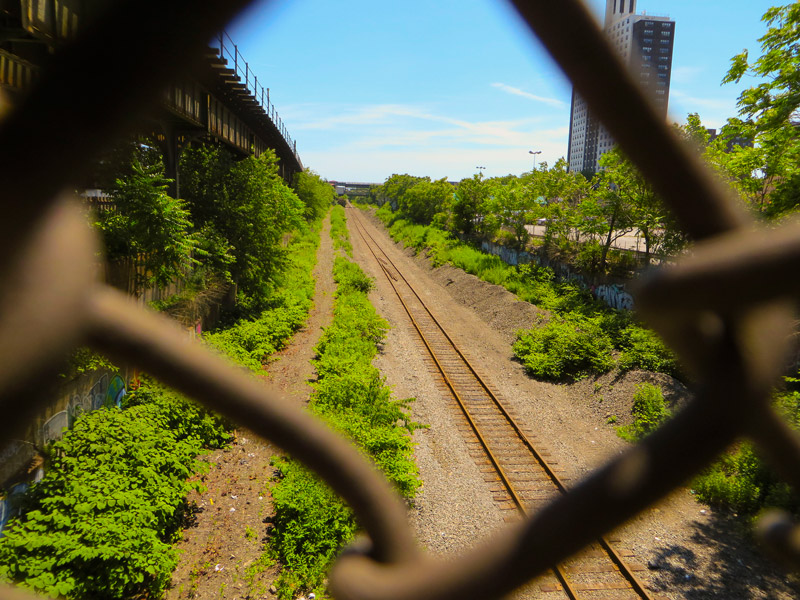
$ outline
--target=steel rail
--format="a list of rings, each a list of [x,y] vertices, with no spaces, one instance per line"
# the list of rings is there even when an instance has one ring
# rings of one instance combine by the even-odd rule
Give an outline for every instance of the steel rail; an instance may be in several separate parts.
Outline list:
[[[452,340],[445,330],[435,318],[402,273],[365,229],[358,216],[355,220],[359,234],[382,270],[440,373],[462,413],[497,473],[520,514],[525,517],[528,513],[514,486],[486,440],[440,360],[411,310],[395,285],[396,278],[385,263],[389,262],[403,281],[417,298],[437,325],[458,354],[462,358],[476,378],[494,400],[494,397]],[[570,600],[580,600],[577,592],[571,584],[565,571],[558,565],[553,565],[551,570],[560,583]],[[381,251],[385,258],[378,257],[372,245],[367,242],[367,236]],[[503,414],[508,418],[505,408],[501,408]],[[356,215],[355,209],[351,209],[351,215]],[[537,453],[537,460],[542,461]],[[548,464],[545,468],[550,472]],[[513,422],[515,429],[517,423]]]
[[[500,477],[509,494],[523,517],[529,516],[529,512],[519,497],[513,484],[501,466],[455,387],[410,308],[395,285],[397,278],[389,269],[386,263],[390,265],[421,305],[482,388],[487,396],[504,417],[522,443],[529,451],[560,493],[567,493],[567,488],[547,461],[535,447],[514,418],[480,375],[424,301],[394,262],[385,252],[378,241],[364,227],[360,210],[351,207],[350,214],[354,216],[358,233],[386,276],[396,295],[437,367],[470,426]],[[632,589],[644,600],[653,600],[643,584],[604,535],[596,540],[623,577],[627,580]],[[560,566],[551,567],[571,600],[579,598],[577,592],[569,582],[567,574]],[[376,249],[382,254],[383,258],[377,256]]]

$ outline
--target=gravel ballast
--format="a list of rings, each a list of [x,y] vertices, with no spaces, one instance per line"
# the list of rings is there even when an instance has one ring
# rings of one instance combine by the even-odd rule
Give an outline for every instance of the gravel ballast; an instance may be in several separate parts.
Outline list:
[[[540,448],[553,456],[571,485],[628,447],[608,422],[613,415],[617,425],[629,422],[634,387],[645,380],[661,386],[668,401],[677,408],[689,400],[689,392],[677,381],[664,375],[641,372],[615,373],[565,386],[531,380],[510,350],[517,329],[531,327],[540,309],[522,301],[499,286],[493,286],[448,265],[433,269],[427,259],[391,242],[379,221],[359,212],[371,231],[459,345],[508,401],[510,408],[546,447]],[[409,516],[420,544],[436,556],[453,557],[501,528],[510,514],[500,510],[468,449],[464,435],[457,429],[458,415],[439,393],[414,329],[379,266],[359,236],[350,217],[349,224],[355,259],[377,281],[370,300],[392,326],[377,364],[398,397],[416,397],[412,407],[414,419],[431,427],[415,431],[416,457],[423,485]],[[688,489],[682,487],[611,534],[621,549],[632,551],[631,561],[649,566],[637,575],[662,598],[695,600],[706,598],[745,599],[766,598],[787,599],[800,597],[798,583],[755,548],[745,527],[733,516],[718,513],[696,502]],[[553,598],[533,584],[520,594],[527,598]]]

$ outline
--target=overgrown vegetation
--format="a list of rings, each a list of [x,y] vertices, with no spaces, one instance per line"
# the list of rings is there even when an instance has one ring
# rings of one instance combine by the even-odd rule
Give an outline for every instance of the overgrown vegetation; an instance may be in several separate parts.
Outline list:
[[[211,345],[237,362],[255,372],[261,371],[265,363],[272,354],[282,348],[291,335],[304,323],[311,306],[314,289],[313,268],[316,261],[316,252],[318,247],[320,222],[318,221],[303,230],[296,233],[287,250],[287,263],[284,270],[276,279],[277,288],[270,297],[269,305],[257,318],[243,318],[227,328],[204,334],[204,339]]]
[[[208,465],[195,459],[203,449],[222,447],[229,439],[228,428],[220,418],[173,392],[145,379],[145,384],[125,397],[123,409],[108,408],[82,415],[71,430],[49,448],[44,480],[33,485],[23,501],[21,516],[9,523],[0,539],[0,578],[48,595],[72,598],[101,598],[162,597],[178,558],[172,544],[187,513],[186,494],[194,485],[187,478]],[[208,335],[206,339],[235,360],[255,370],[304,322],[314,290],[313,271],[321,226],[317,220],[312,227],[301,228],[286,249],[286,262],[281,273],[276,273],[268,306],[258,319],[243,319],[231,328]],[[73,356],[70,373],[108,365],[105,359],[86,350]]]
[[[618,311],[610,308],[573,283],[556,281],[553,269],[532,264],[510,266],[496,256],[487,254],[435,227],[410,223],[400,212],[393,213],[388,204],[384,204],[376,213],[388,227],[391,236],[420,252],[426,252],[435,265],[451,264],[490,283],[503,286],[521,299],[551,312],[554,316],[549,320],[542,319],[537,327],[519,332],[514,348],[515,354],[535,377],[552,381],[575,380],[588,375],[605,373],[616,366],[623,370],[644,369],[678,375],[679,369],[674,355],[654,332],[639,325],[630,311]]]
[[[575,381],[591,373],[605,373],[615,366],[611,355],[612,345],[610,338],[603,331],[597,318],[589,318],[578,315],[570,318],[555,316],[547,323],[520,333],[513,347],[515,355],[522,361],[529,373],[540,379],[556,381],[567,379]]]
[[[352,246],[350,242],[346,227],[346,221],[344,207],[337,205],[331,209],[331,215],[330,219],[331,225],[331,236],[333,240],[334,250],[342,249],[347,255],[352,257]]]
[[[800,496],[781,480],[760,456],[751,443],[744,441],[739,443],[731,450],[694,480],[692,486],[698,498],[708,504],[747,516],[754,516],[766,507],[777,507],[790,511],[796,515],[800,515]],[[786,378],[789,389],[776,394],[773,404],[794,430],[800,430],[800,378]]]
[[[617,434],[627,441],[635,443],[654,431],[669,418],[672,414],[665,401],[661,387],[648,383],[643,383],[636,386],[632,410],[633,422],[629,425],[618,427]]]
[[[166,588],[178,557],[171,545],[187,510],[184,498],[193,485],[186,480],[201,464],[194,459],[203,449],[220,447],[229,441],[226,425],[217,417],[197,405],[157,385],[148,383],[125,397],[125,409],[105,408],[85,415],[49,449],[47,469],[42,481],[33,485],[25,500],[24,515],[9,524],[0,540],[0,578],[44,594],[74,598],[105,598],[160,597]]]
[[[112,202],[96,215],[95,224],[103,236],[108,260],[115,265],[119,280],[110,282],[138,295],[147,287],[161,287],[178,280],[197,292],[214,285],[236,284],[239,315],[255,316],[268,306],[279,275],[286,263],[284,237],[305,221],[319,220],[335,199],[334,189],[312,172],[297,173],[294,179],[295,191],[278,176],[278,160],[273,150],[238,160],[220,145],[193,143],[180,154],[180,199],[170,197],[172,181],[165,178],[164,162],[157,144],[142,138],[119,145],[101,161],[96,184],[111,195]]]
[[[318,376],[309,409],[351,440],[371,458],[404,497],[411,499],[420,484],[412,457],[412,446],[409,434],[418,425],[410,421],[407,406],[409,401],[393,399],[379,372],[371,363],[388,325],[374,310],[366,296],[373,282],[356,265],[343,256],[337,256],[334,265],[334,278],[337,284],[334,319],[318,343],[316,365]],[[283,567],[278,583],[279,597],[284,599],[294,598],[300,590],[323,592],[325,575],[335,556],[358,530],[352,511],[315,476],[295,461],[288,459],[275,462],[281,476],[271,490],[276,514],[270,545]],[[337,228],[337,235],[346,235],[346,229]]]

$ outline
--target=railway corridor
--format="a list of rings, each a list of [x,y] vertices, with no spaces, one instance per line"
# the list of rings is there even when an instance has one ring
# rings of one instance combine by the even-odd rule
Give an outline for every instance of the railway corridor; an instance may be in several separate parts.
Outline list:
[[[535,435],[540,428],[528,426],[485,373],[480,373],[479,363],[458,348],[465,342],[453,340],[446,330],[455,318],[452,314],[436,314],[406,278],[402,267],[398,267],[390,256],[392,245],[384,235],[375,231],[366,217],[356,209],[348,209],[348,220],[357,260],[371,262],[374,276],[388,283],[392,293],[382,286],[381,293],[387,301],[394,293],[394,300],[405,315],[406,326],[416,332],[418,349],[436,388],[438,400],[448,406],[450,422],[458,431],[462,445],[478,470],[490,493],[493,512],[502,516],[503,521],[510,521],[537,510],[565,488],[565,475],[558,462]],[[601,540],[561,565],[557,565],[519,593],[521,598],[557,598],[610,600],[634,598],[655,599],[635,574],[646,569],[625,550],[614,548],[605,540]]]

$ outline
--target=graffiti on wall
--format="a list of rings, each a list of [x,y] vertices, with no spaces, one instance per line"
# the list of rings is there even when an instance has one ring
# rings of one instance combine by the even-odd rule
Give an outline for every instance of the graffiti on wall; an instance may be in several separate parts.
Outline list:
[[[15,484],[10,487],[6,496],[0,499],[0,538],[3,538],[3,530],[10,519],[19,514],[22,497],[29,488],[29,484],[24,482]]]
[[[618,310],[633,310],[634,306],[633,296],[625,290],[624,286],[618,284],[598,285],[591,291],[596,298],[603,300],[609,306]]]
[[[56,406],[64,406],[63,410],[57,412],[47,419],[33,434],[36,447],[43,448],[49,444],[62,438],[65,430],[71,429],[78,418],[83,414],[105,407],[119,407],[126,392],[124,380],[118,375],[111,376],[104,374],[83,394],[74,393],[66,402],[65,407],[63,398]],[[0,497],[0,538],[6,522],[16,513],[20,497],[28,488],[28,483],[22,482],[6,487],[7,493],[5,497]],[[23,465],[36,453],[31,441],[16,441],[0,451],[0,461],[9,462],[16,457]],[[41,478],[43,471],[39,468],[36,473],[36,479]],[[10,467],[9,476],[13,478],[12,471],[16,471],[18,467]]]
[[[522,251],[518,251],[504,246],[484,241],[482,244],[482,251],[500,257],[506,264],[515,265],[529,263],[532,259],[530,253]]]
[[[70,398],[67,410],[69,418],[68,428],[72,428],[74,423],[81,415],[98,409],[102,407],[120,406],[122,397],[126,394],[124,382],[120,376],[116,375],[109,381],[109,374],[105,374],[83,395],[75,394]]]
[[[39,431],[39,436],[38,443],[39,447],[44,447],[54,441],[61,439],[64,430],[69,429],[69,420],[67,411],[63,410],[55,414],[46,421],[41,427]]]
[[[531,262],[539,266],[544,266],[553,269],[555,278],[559,281],[572,283],[591,292],[594,297],[604,302],[611,307],[620,310],[633,310],[634,306],[633,297],[626,290],[624,284],[603,284],[595,286],[588,284],[583,274],[573,271],[567,264],[543,259],[538,255],[521,252],[496,244],[484,241],[481,247],[484,252],[500,257],[506,264],[515,265]]]

